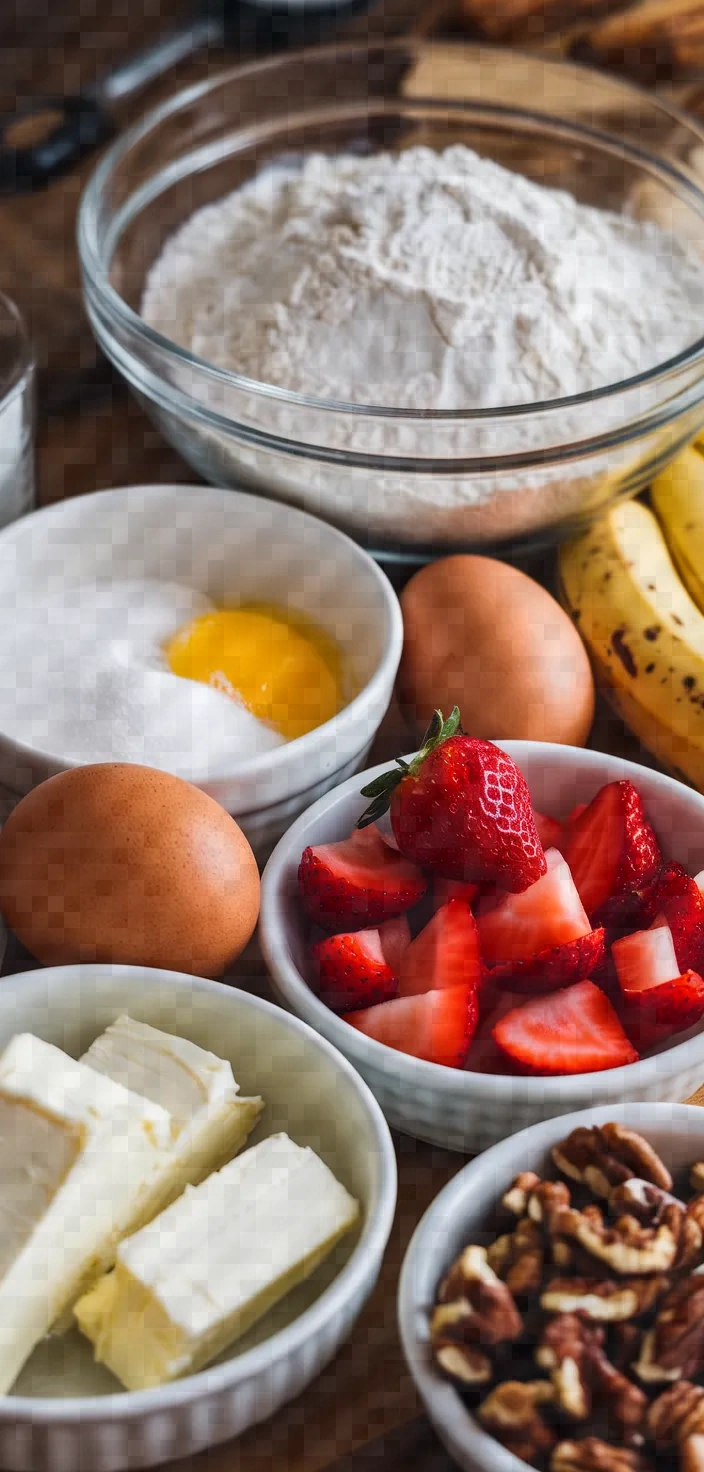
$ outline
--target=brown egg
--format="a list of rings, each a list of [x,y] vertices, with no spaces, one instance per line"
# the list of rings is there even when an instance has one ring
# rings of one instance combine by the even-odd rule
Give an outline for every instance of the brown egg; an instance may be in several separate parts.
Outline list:
[[[423,728],[437,706],[446,716],[457,703],[466,732],[484,739],[528,739],[580,745],[586,742],[594,715],[594,685],[586,650],[567,614],[544,588],[516,568],[484,556],[457,555],[429,564],[412,577],[401,597],[406,634],[397,690],[405,713]]]
[[[47,965],[74,962],[116,962],[172,969],[209,977],[217,977],[245,946],[256,924],[259,906],[259,874],[251,848],[235,821],[210,797],[186,781],[150,768],[129,764],[112,763],[85,766],[57,775],[37,787],[17,805],[0,835],[0,909],[8,925],[36,958]]]

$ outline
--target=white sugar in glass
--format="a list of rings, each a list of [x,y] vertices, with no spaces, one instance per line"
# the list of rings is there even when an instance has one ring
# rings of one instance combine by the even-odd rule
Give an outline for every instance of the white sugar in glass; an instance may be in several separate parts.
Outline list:
[[[34,454],[33,439],[34,417],[34,371],[30,344],[21,316],[13,303],[0,292],[0,528],[32,510],[34,502]]]

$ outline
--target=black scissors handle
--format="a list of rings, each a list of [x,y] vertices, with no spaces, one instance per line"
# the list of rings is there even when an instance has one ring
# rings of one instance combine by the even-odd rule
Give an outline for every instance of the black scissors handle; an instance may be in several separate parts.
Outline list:
[[[119,128],[112,109],[137,93],[176,64],[200,48],[223,40],[224,30],[217,9],[225,0],[208,0],[208,9],[188,22],[163,35],[153,44],[125,60],[94,85],[73,96],[41,98],[21,103],[15,113],[0,116],[0,194],[22,193],[40,188],[70,169],[83,157],[106,142]]]
[[[67,97],[36,99],[20,108],[13,114],[0,115],[0,194],[15,194],[35,190],[69,169],[85,155],[108,140],[115,131],[115,124],[110,112],[97,100],[85,94]]]
[[[13,114],[0,115],[0,196],[37,190],[73,167],[80,159],[106,142],[120,127],[112,110],[200,48],[215,45],[229,44],[249,55],[264,55],[288,48],[311,45],[327,38],[339,20],[367,7],[369,0],[327,0],[314,4],[242,0],[201,0],[201,9],[192,21],[162,36],[153,45],[125,61],[94,86],[72,97],[37,99],[24,104]]]

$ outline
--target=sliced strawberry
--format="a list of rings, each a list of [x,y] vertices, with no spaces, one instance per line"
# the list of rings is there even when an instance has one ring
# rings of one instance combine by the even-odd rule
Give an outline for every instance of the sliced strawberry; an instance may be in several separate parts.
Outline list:
[[[453,899],[463,900],[472,908],[481,891],[479,884],[439,877],[434,878],[432,896],[435,907],[438,908]]]
[[[409,922],[406,915],[401,915],[380,924],[379,933],[382,951],[386,962],[397,978],[400,973],[403,956],[411,942],[411,932]]]
[[[298,872],[298,881],[303,903],[310,918],[329,930],[376,925],[412,907],[425,893],[427,881],[418,868],[387,845],[374,827],[355,832],[347,839],[340,842],[306,848],[302,855]]]
[[[622,1016],[628,1034],[641,1052],[663,1041],[674,1034],[684,1032],[698,1022],[704,1015],[704,981],[697,972],[690,970],[681,975],[643,990],[624,993]]]
[[[702,893],[704,893],[704,870],[701,870],[694,878],[694,882]]]
[[[643,896],[642,911],[646,923],[661,915],[671,929],[680,974],[688,969],[704,972],[704,900],[695,879],[691,878],[680,864],[671,863],[665,866]]]
[[[362,1011],[354,1011],[346,1015],[344,1020],[371,1038],[391,1048],[417,1058],[450,1067],[462,1068],[471,1037],[476,1026],[478,1013],[476,990],[469,986],[458,986],[397,999]]]
[[[511,1011],[524,1003],[525,999],[522,995],[507,991],[494,996],[489,1005],[484,1004],[478,1025],[471,1040],[465,1064],[466,1071],[490,1074],[514,1075],[520,1071],[499,1047],[493,1036],[493,1031],[498,1022]]]
[[[514,991],[541,994],[560,989],[592,976],[604,963],[606,952],[605,931],[601,928],[592,930],[573,941],[545,950],[526,960],[504,963],[492,969],[489,973],[490,980],[509,985]]]
[[[533,815],[539,838],[545,850],[552,848],[561,848],[563,832],[562,825],[558,820],[543,814],[534,809]]]
[[[660,924],[656,922],[654,926],[646,930],[635,932],[614,942],[612,946],[612,955],[621,989],[629,993],[645,991],[675,979],[680,973],[671,930],[665,921]]]
[[[693,968],[680,973],[680,965],[672,932],[663,916],[658,915],[649,929],[634,933],[615,942],[612,947],[612,954],[622,993],[621,1013],[628,1034],[641,1050],[651,1047],[675,1033],[684,1031],[695,1024],[704,1014],[704,981]]]
[[[439,909],[422,931],[412,942],[403,956],[399,980],[399,996],[411,996],[433,990],[466,985],[478,987],[482,972],[476,923],[466,902],[460,899],[453,899]]]
[[[386,1002],[397,995],[398,980],[385,961],[378,930],[366,930],[324,938],[313,947],[312,954],[317,974],[317,991],[322,1001],[335,1012],[345,1012]]]
[[[632,783],[626,780],[604,786],[586,809],[569,825],[564,853],[585,909],[590,917],[606,911],[610,902],[639,887],[656,872],[661,863],[661,855],[655,834],[645,815],[640,797]]]
[[[493,1029],[493,1037],[504,1054],[525,1072],[547,1076],[586,1073],[614,1068],[638,1061],[638,1054],[628,1039],[614,1009],[603,992],[590,981],[584,980],[567,989],[534,999],[508,1013]]]
[[[547,873],[528,889],[517,895],[494,896],[479,903],[477,918],[481,951],[485,963],[490,966],[529,959],[550,949],[567,944],[590,932],[591,927],[565,860],[555,848],[547,852]]]
[[[565,828],[577,821],[586,810],[589,805],[585,803],[579,803],[572,809],[565,822]]]

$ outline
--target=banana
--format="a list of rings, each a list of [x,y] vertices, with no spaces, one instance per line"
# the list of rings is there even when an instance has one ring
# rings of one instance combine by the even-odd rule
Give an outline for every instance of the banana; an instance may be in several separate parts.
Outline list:
[[[671,554],[681,578],[698,608],[704,611],[704,455],[691,447],[678,456],[653,482],[651,492],[654,509],[664,532]]]
[[[681,583],[656,518],[648,508],[636,501],[625,502],[613,509],[582,536],[563,545],[558,556],[562,602],[573,617],[591,655],[597,682],[615,708],[641,741],[671,773],[704,789],[704,618]]]

